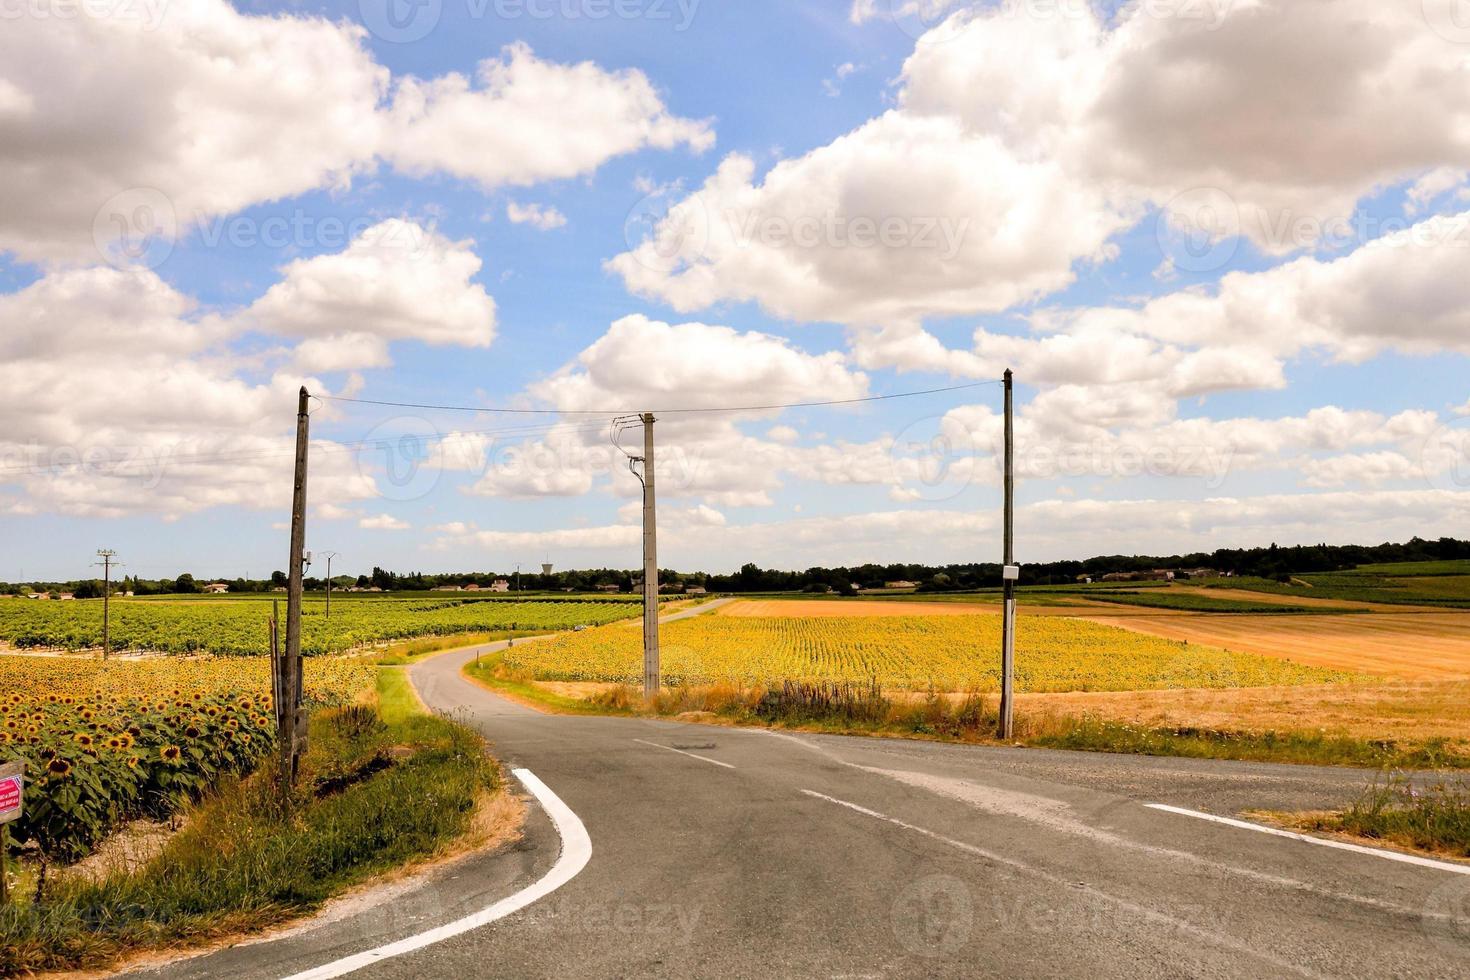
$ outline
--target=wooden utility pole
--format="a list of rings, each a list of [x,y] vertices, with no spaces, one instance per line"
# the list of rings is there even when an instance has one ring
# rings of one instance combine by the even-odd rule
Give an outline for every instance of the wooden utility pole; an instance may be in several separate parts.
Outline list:
[[[299,392],[291,525],[287,608],[283,655],[277,666],[279,674],[277,685],[280,695],[278,710],[278,740],[280,755],[280,780],[283,793],[294,783],[298,750],[297,735],[300,692],[301,623],[305,558],[305,526],[309,429],[308,392],[304,385]]]
[[[644,690],[646,698],[658,694],[661,684],[658,626],[659,604],[658,569],[656,547],[656,522],[654,424],[656,420],[650,412],[641,416],[644,427],[643,484],[643,556],[644,560],[643,591]]]
[[[1019,572],[1014,563],[1014,437],[1013,414],[1013,372],[1008,368],[1004,375],[1004,458],[1003,579],[1004,597],[1001,678],[1001,700],[999,714],[999,737],[1007,741],[1013,737],[1014,685],[1014,650],[1016,615],[1016,603],[1015,590]]]
[[[96,552],[102,559],[102,564],[104,568],[104,613],[103,636],[103,660],[107,659],[110,653],[110,570],[115,551],[110,549],[101,549]]]

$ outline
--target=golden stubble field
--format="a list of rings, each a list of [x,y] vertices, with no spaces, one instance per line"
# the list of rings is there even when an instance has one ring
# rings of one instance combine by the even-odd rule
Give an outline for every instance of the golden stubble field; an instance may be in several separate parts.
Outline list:
[[[1071,617],[1161,638],[1355,674],[1355,679],[1338,683],[1159,690],[1022,693],[1017,701],[1022,710],[1094,717],[1147,726],[1271,729],[1317,728],[1363,737],[1470,739],[1470,612],[1429,610],[1332,600],[1330,605],[1367,607],[1368,611],[1352,615],[1209,614],[1095,605],[1025,607],[1023,596],[1020,615]],[[904,601],[765,600],[735,602],[718,611],[725,616],[874,617],[954,616],[996,611],[996,605]],[[1277,598],[1253,592],[1235,596],[1268,603]],[[1312,605],[1312,600],[1282,599],[1300,605]],[[1229,598],[1228,590],[1215,590],[1209,594]]]

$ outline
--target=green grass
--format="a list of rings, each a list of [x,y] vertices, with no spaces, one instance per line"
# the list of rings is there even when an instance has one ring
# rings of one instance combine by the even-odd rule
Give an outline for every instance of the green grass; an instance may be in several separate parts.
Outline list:
[[[381,666],[404,666],[413,664],[441,652],[460,648],[487,644],[512,638],[518,639],[527,637],[548,635],[546,630],[513,630],[488,633],[483,632],[456,634],[445,636],[428,637],[394,643],[372,658],[372,663]]]
[[[1151,728],[1089,718],[1050,719],[1038,724],[1039,732],[1024,735],[1025,723],[1017,723],[1025,743],[1036,747],[1142,755],[1272,762],[1381,769],[1386,767],[1406,770],[1470,768],[1470,757],[1459,753],[1443,739],[1411,744],[1307,731],[1279,731],[1257,732],[1191,728]]]
[[[1364,602],[1394,605],[1419,605],[1450,609],[1470,608],[1470,575],[1460,576],[1438,575],[1390,577],[1360,569],[1352,572],[1306,574],[1298,577],[1309,585],[1286,584],[1272,580],[1246,577],[1208,580],[1202,584],[1207,588],[1223,588],[1313,599]],[[1381,566],[1387,569],[1397,566]]]
[[[1470,783],[1441,783],[1427,787],[1414,785],[1411,781],[1401,778],[1373,785],[1360,801],[1339,814],[1315,817],[1306,822],[1309,829],[1350,834],[1414,849],[1470,859]]]
[[[559,695],[536,684],[530,672],[514,670],[504,663],[504,652],[500,651],[468,663],[462,670],[466,676],[490,689],[520,700],[532,703],[552,712],[567,714],[631,714],[627,708],[614,708],[608,705],[597,705],[587,700]]]
[[[1449,560],[1447,561],[1435,561],[1364,565],[1343,574],[1354,575],[1368,575],[1396,577],[1470,576],[1470,560]]]
[[[200,942],[272,925],[313,911],[335,893],[382,872],[438,852],[469,829],[477,802],[499,779],[478,737],[467,729],[421,711],[401,669],[386,668],[378,676],[381,711],[361,704],[312,716],[308,752],[289,816],[284,817],[266,765],[259,776],[224,782],[191,813],[185,828],[168,840],[159,855],[134,869],[118,868],[98,878],[62,873],[38,902],[28,894],[0,909],[0,975],[59,969],[102,969],[126,953]]]

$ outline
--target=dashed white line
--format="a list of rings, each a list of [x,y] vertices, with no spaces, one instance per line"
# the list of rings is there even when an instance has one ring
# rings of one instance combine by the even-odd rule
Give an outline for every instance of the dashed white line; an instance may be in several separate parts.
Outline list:
[[[1363,854],[1383,859],[1462,874],[1470,875],[1470,865],[1457,864],[1398,852],[1303,834],[1270,827],[1259,824],[1163,804],[1144,804],[1147,808],[1208,821],[1232,827],[1300,841],[1316,845]]]
[[[528,906],[551,893],[577,876],[590,860],[592,850],[590,838],[577,815],[537,777],[527,769],[513,769],[513,773],[532,794],[550,817],[561,839],[561,852],[551,870],[532,885],[473,914],[399,941],[360,953],[290,976],[285,980],[328,980],[348,974],[385,960],[412,952],[484,926]]]
[[[736,767],[730,764],[669,746],[651,742],[641,739],[635,738],[633,741],[646,745],[660,748],[696,759],[711,764],[734,770]]]

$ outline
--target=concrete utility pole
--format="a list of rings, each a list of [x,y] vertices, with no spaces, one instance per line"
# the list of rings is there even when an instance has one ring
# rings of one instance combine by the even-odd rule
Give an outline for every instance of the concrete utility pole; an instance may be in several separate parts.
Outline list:
[[[278,706],[278,740],[280,755],[280,780],[283,793],[294,783],[298,750],[297,738],[301,673],[301,623],[305,562],[305,528],[309,431],[308,392],[304,385],[299,392],[290,541],[289,571],[284,653],[278,666],[280,677],[277,687],[281,696]]]
[[[1016,615],[1015,589],[1020,570],[1014,563],[1014,491],[1013,373],[1009,368],[1004,375],[1004,512],[1003,577],[1004,601],[1001,678],[1001,700],[999,714],[999,737],[1006,740],[1013,738],[1014,684],[1014,650]]]
[[[107,659],[110,653],[110,571],[116,551],[109,549],[102,549],[97,551],[97,555],[102,558],[102,565],[104,569],[104,613],[103,636],[103,660]]]
[[[661,686],[658,626],[658,569],[656,547],[656,523],[654,417],[650,412],[641,416],[644,427],[643,484],[643,550],[644,564],[643,587],[644,693],[647,698],[657,694]]]
[[[332,587],[332,575],[331,570],[332,560],[339,555],[334,552],[323,552],[327,562],[326,596],[325,617],[326,622],[330,623],[330,599]]]

